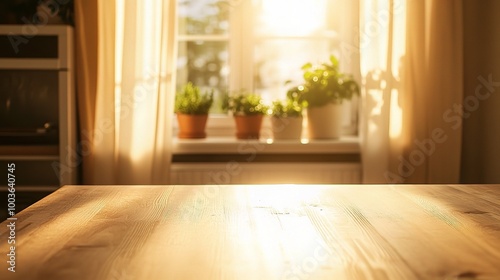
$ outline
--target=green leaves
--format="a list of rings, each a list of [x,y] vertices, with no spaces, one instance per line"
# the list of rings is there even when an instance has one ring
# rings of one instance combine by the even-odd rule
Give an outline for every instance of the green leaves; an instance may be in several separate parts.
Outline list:
[[[224,102],[224,108],[231,112],[235,115],[250,115],[267,114],[268,108],[263,102],[261,96],[253,93],[241,93],[228,96]]]
[[[330,61],[331,65],[330,65],[333,69],[338,71],[339,63],[338,59],[333,55],[330,56]]]
[[[312,63],[308,63],[304,64],[301,68],[303,70],[308,70],[313,67]]]
[[[284,102],[278,101],[274,101],[272,104],[272,116],[279,117],[298,117],[302,116],[302,107],[300,103],[296,100],[294,100],[289,98]]]
[[[344,74],[339,71],[339,62],[337,58],[332,55],[327,63],[323,63],[318,65],[313,65],[309,62],[302,66],[304,82],[302,85],[293,88],[288,91],[288,97],[297,99],[301,102],[305,102],[307,106],[322,106],[328,103],[340,103],[345,99],[350,99],[355,95],[359,95],[360,87],[354,80],[351,75]]]
[[[185,85],[181,91],[177,92],[175,100],[175,113],[190,114],[194,115],[199,114],[207,114],[211,107],[213,103],[213,91],[208,91],[203,94],[200,93],[200,88],[196,86],[190,82]]]

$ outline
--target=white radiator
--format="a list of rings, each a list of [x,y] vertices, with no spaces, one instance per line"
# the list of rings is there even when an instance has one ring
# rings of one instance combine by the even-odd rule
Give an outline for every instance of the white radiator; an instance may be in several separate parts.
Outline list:
[[[238,184],[304,184],[352,184],[361,183],[361,164],[357,163],[245,163],[232,162],[228,163],[176,163],[172,164],[171,175],[171,184],[186,185],[197,185],[201,184],[205,185]]]

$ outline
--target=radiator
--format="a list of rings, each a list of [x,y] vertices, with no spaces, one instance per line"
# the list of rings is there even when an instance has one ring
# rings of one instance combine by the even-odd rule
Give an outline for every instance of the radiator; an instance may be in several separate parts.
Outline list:
[[[357,163],[246,163],[230,162],[228,163],[176,163],[172,164],[171,173],[171,184],[186,185],[197,185],[245,184],[353,184],[361,183],[361,164]]]

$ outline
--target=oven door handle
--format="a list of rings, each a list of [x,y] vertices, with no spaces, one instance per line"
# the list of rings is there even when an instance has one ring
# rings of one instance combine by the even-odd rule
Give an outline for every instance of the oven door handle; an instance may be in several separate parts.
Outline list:
[[[57,132],[58,128],[56,124],[52,122],[46,122],[42,127],[31,129],[26,129],[18,130],[20,129],[6,130],[0,130],[0,137],[3,136],[17,137],[30,136],[35,136],[48,135],[46,134]]]

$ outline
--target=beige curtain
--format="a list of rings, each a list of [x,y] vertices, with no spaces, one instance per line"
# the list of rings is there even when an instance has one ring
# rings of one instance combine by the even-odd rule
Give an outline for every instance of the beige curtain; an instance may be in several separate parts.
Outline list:
[[[361,10],[364,15],[360,31],[368,36],[360,41],[362,73],[365,78],[362,133],[363,173],[365,183],[459,183],[461,140],[461,122],[454,111],[463,99],[462,0],[386,0],[372,1],[364,0]]]
[[[76,86],[78,109],[80,131],[81,163],[82,180],[83,184],[91,184],[93,176],[93,156],[92,143],[94,131],[95,113],[95,104],[97,84],[97,48],[98,42],[97,38],[98,34],[97,17],[97,0],[75,0],[75,53],[76,75]]]
[[[142,1],[138,0],[98,0],[97,5],[97,15],[98,29],[96,90],[95,99],[95,114],[89,110],[82,113],[94,118],[92,138],[91,171],[86,174],[88,183],[97,184],[168,184],[171,155],[171,125],[173,113],[173,101],[175,88],[176,26],[175,14],[176,8],[175,1],[157,0]]]

